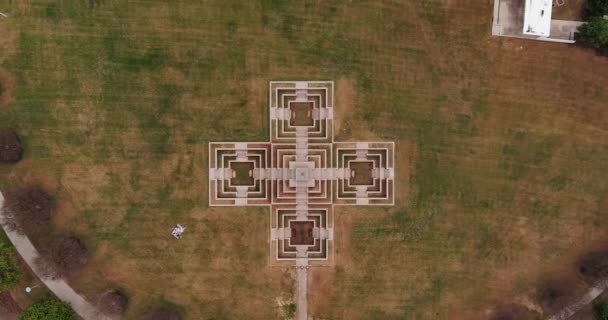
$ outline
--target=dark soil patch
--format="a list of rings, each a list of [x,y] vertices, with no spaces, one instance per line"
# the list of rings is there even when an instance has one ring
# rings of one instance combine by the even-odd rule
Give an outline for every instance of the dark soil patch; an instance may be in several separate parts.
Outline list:
[[[112,290],[103,294],[98,302],[98,306],[101,311],[108,315],[113,316],[122,314],[126,309],[128,305],[128,298],[122,291],[118,290]]]
[[[6,128],[0,128],[0,163],[7,164],[12,164],[22,160],[23,150],[20,138],[14,130]]]
[[[290,225],[291,229],[291,233],[290,244],[295,245],[310,245],[314,244],[313,231],[314,223],[310,221],[299,221],[295,222],[291,222]]]
[[[162,307],[154,310],[147,315],[144,319],[147,320],[179,320],[182,318],[181,317],[180,313],[176,310],[166,307]]]
[[[544,284],[538,291],[537,297],[538,301],[546,315],[550,315],[561,310],[577,300],[582,292],[581,287],[577,285],[574,281],[561,279],[562,280],[553,280]]]
[[[50,242],[48,247],[44,247],[41,251],[41,256],[38,260],[37,263],[41,269],[44,276],[55,279],[65,277],[73,274],[80,270],[88,261],[89,255],[88,250],[83,241],[76,237],[69,236],[56,239]]]
[[[578,263],[578,270],[581,275],[587,283],[592,283],[600,279],[608,277],[608,251],[595,251],[597,252],[592,252],[581,257]]]
[[[500,308],[494,311],[489,318],[489,320],[532,320],[539,319],[540,315],[536,312],[525,307],[521,305],[512,304]]]
[[[2,69],[0,69],[0,107],[3,106],[7,105],[11,100],[12,91],[13,87],[14,80],[13,78],[9,73]]]
[[[21,309],[19,306],[8,292],[5,292],[0,294],[0,312],[4,312],[12,314],[16,314],[20,313]]]
[[[36,234],[41,228],[50,222],[54,212],[55,206],[55,202],[51,195],[40,187],[21,187],[5,192],[5,198],[4,209],[6,213],[7,222],[11,228],[19,232],[27,234],[31,236]]]
[[[372,171],[373,167],[373,163],[370,161],[355,161],[351,163],[352,176],[350,182],[353,185],[369,185],[373,184]]]

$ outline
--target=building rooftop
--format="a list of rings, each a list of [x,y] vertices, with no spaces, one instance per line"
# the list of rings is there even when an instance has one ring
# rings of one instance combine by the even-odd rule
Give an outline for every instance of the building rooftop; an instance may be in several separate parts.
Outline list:
[[[552,0],[525,0],[524,24],[523,29],[523,34],[527,35],[549,37],[551,29]]]

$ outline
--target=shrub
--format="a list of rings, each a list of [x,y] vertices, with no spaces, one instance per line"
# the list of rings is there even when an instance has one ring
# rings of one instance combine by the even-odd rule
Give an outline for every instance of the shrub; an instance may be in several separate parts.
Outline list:
[[[608,304],[606,303],[603,303],[596,305],[594,309],[595,316],[595,320],[608,320]]]
[[[53,199],[49,193],[38,187],[27,187],[10,190],[5,193],[5,198],[4,209],[7,222],[12,229],[22,233],[31,234],[39,230],[40,227],[50,222],[53,214],[55,205]]]
[[[582,25],[578,28],[579,38],[581,42],[591,46],[598,49],[608,45],[608,20],[601,17],[594,17],[588,22]]]
[[[105,293],[101,298],[99,302],[99,309],[108,315],[118,315],[123,314],[128,304],[128,299],[126,295],[122,292],[118,290],[112,290]]]
[[[88,261],[88,251],[84,243],[79,238],[70,236],[58,238],[50,242],[48,246],[41,251],[41,255],[38,260],[37,263],[43,276],[55,279],[68,276],[73,274],[80,270]]]
[[[13,287],[18,283],[21,276],[21,269],[19,269],[16,263],[14,255],[14,249],[10,246],[8,246],[0,242],[0,292],[5,291]]]
[[[20,316],[20,320],[76,320],[76,314],[68,304],[56,299],[50,299],[42,299],[37,301],[24,310]]]
[[[179,320],[182,318],[181,317],[180,313],[176,310],[172,308],[166,307],[161,307],[154,310],[148,314],[145,318],[145,320]]]
[[[579,264],[578,268],[581,275],[589,282],[593,282],[603,278],[608,277],[608,251],[606,252],[592,252],[584,256],[579,260]]]
[[[5,128],[0,128],[0,163],[7,164],[12,164],[17,162],[22,159],[23,150],[20,139],[15,131],[11,129]]]
[[[290,319],[294,317],[297,310],[297,307],[295,303],[291,303],[283,306],[286,317]]]
[[[587,0],[586,8],[585,10],[586,16],[587,18],[598,17],[603,17],[604,15],[608,15],[608,0]]]

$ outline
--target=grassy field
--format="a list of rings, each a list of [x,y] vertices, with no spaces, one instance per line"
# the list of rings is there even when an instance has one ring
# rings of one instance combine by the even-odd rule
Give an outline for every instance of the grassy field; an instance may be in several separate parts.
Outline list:
[[[0,125],[15,127],[25,140],[25,159],[15,167],[0,167],[0,187],[4,189],[21,183],[41,184],[57,195],[59,208],[54,223],[58,232],[83,236],[95,256],[83,273],[69,281],[90,299],[110,287],[121,287],[132,299],[126,318],[135,318],[160,303],[179,305],[188,319],[280,319],[285,313],[278,303],[293,298],[293,275],[291,271],[268,267],[268,211],[263,208],[208,208],[206,148],[209,141],[268,141],[267,98],[268,80],[305,79],[336,80],[336,140],[395,140],[397,149],[397,205],[389,208],[336,208],[337,267],[313,270],[309,313],[320,319],[479,319],[496,305],[527,298],[545,275],[571,263],[578,252],[605,238],[608,182],[608,59],[594,56],[592,51],[570,46],[490,37],[492,1],[371,1],[347,3],[340,1],[126,1],[122,0],[58,1],[0,1],[0,10],[10,16],[0,20],[0,65],[15,77],[11,103],[0,110]],[[188,228],[179,242],[171,239],[168,232],[176,222]]]

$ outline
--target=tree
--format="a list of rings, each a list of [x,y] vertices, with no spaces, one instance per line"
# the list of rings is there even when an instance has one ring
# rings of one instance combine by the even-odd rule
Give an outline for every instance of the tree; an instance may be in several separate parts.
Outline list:
[[[5,291],[13,287],[18,283],[20,278],[22,274],[16,263],[14,255],[14,249],[10,246],[8,246],[0,242],[0,292]]]
[[[41,254],[38,259],[37,264],[43,276],[54,279],[66,277],[79,271],[88,261],[88,251],[83,241],[76,237],[70,236],[66,237],[60,237],[50,242],[49,245],[41,250]]]
[[[587,18],[598,17],[603,17],[604,15],[608,15],[608,0],[587,0],[586,9],[585,11]]]
[[[608,304],[606,303],[603,303],[599,304],[594,307],[595,319],[596,320],[608,320]]]
[[[45,298],[37,301],[24,310],[20,316],[20,320],[76,320],[76,314],[68,304],[56,299]]]
[[[122,292],[118,290],[111,290],[102,295],[99,302],[99,309],[106,314],[111,316],[123,314],[128,304],[128,299],[126,295]]]
[[[172,308],[166,307],[159,307],[148,314],[145,318],[145,320],[181,320],[181,316],[180,313],[176,310]]]
[[[11,129],[5,128],[0,128],[0,163],[5,164],[12,164],[17,162],[22,159],[23,150],[20,139],[15,131]]]
[[[601,17],[594,17],[588,22],[582,25],[578,28],[579,36],[580,41],[593,47],[598,49],[608,45],[608,20]]]
[[[38,231],[40,227],[50,222],[54,211],[55,204],[51,195],[40,187],[21,187],[5,192],[5,201],[4,205],[5,215],[9,227],[21,233],[32,234]]]

